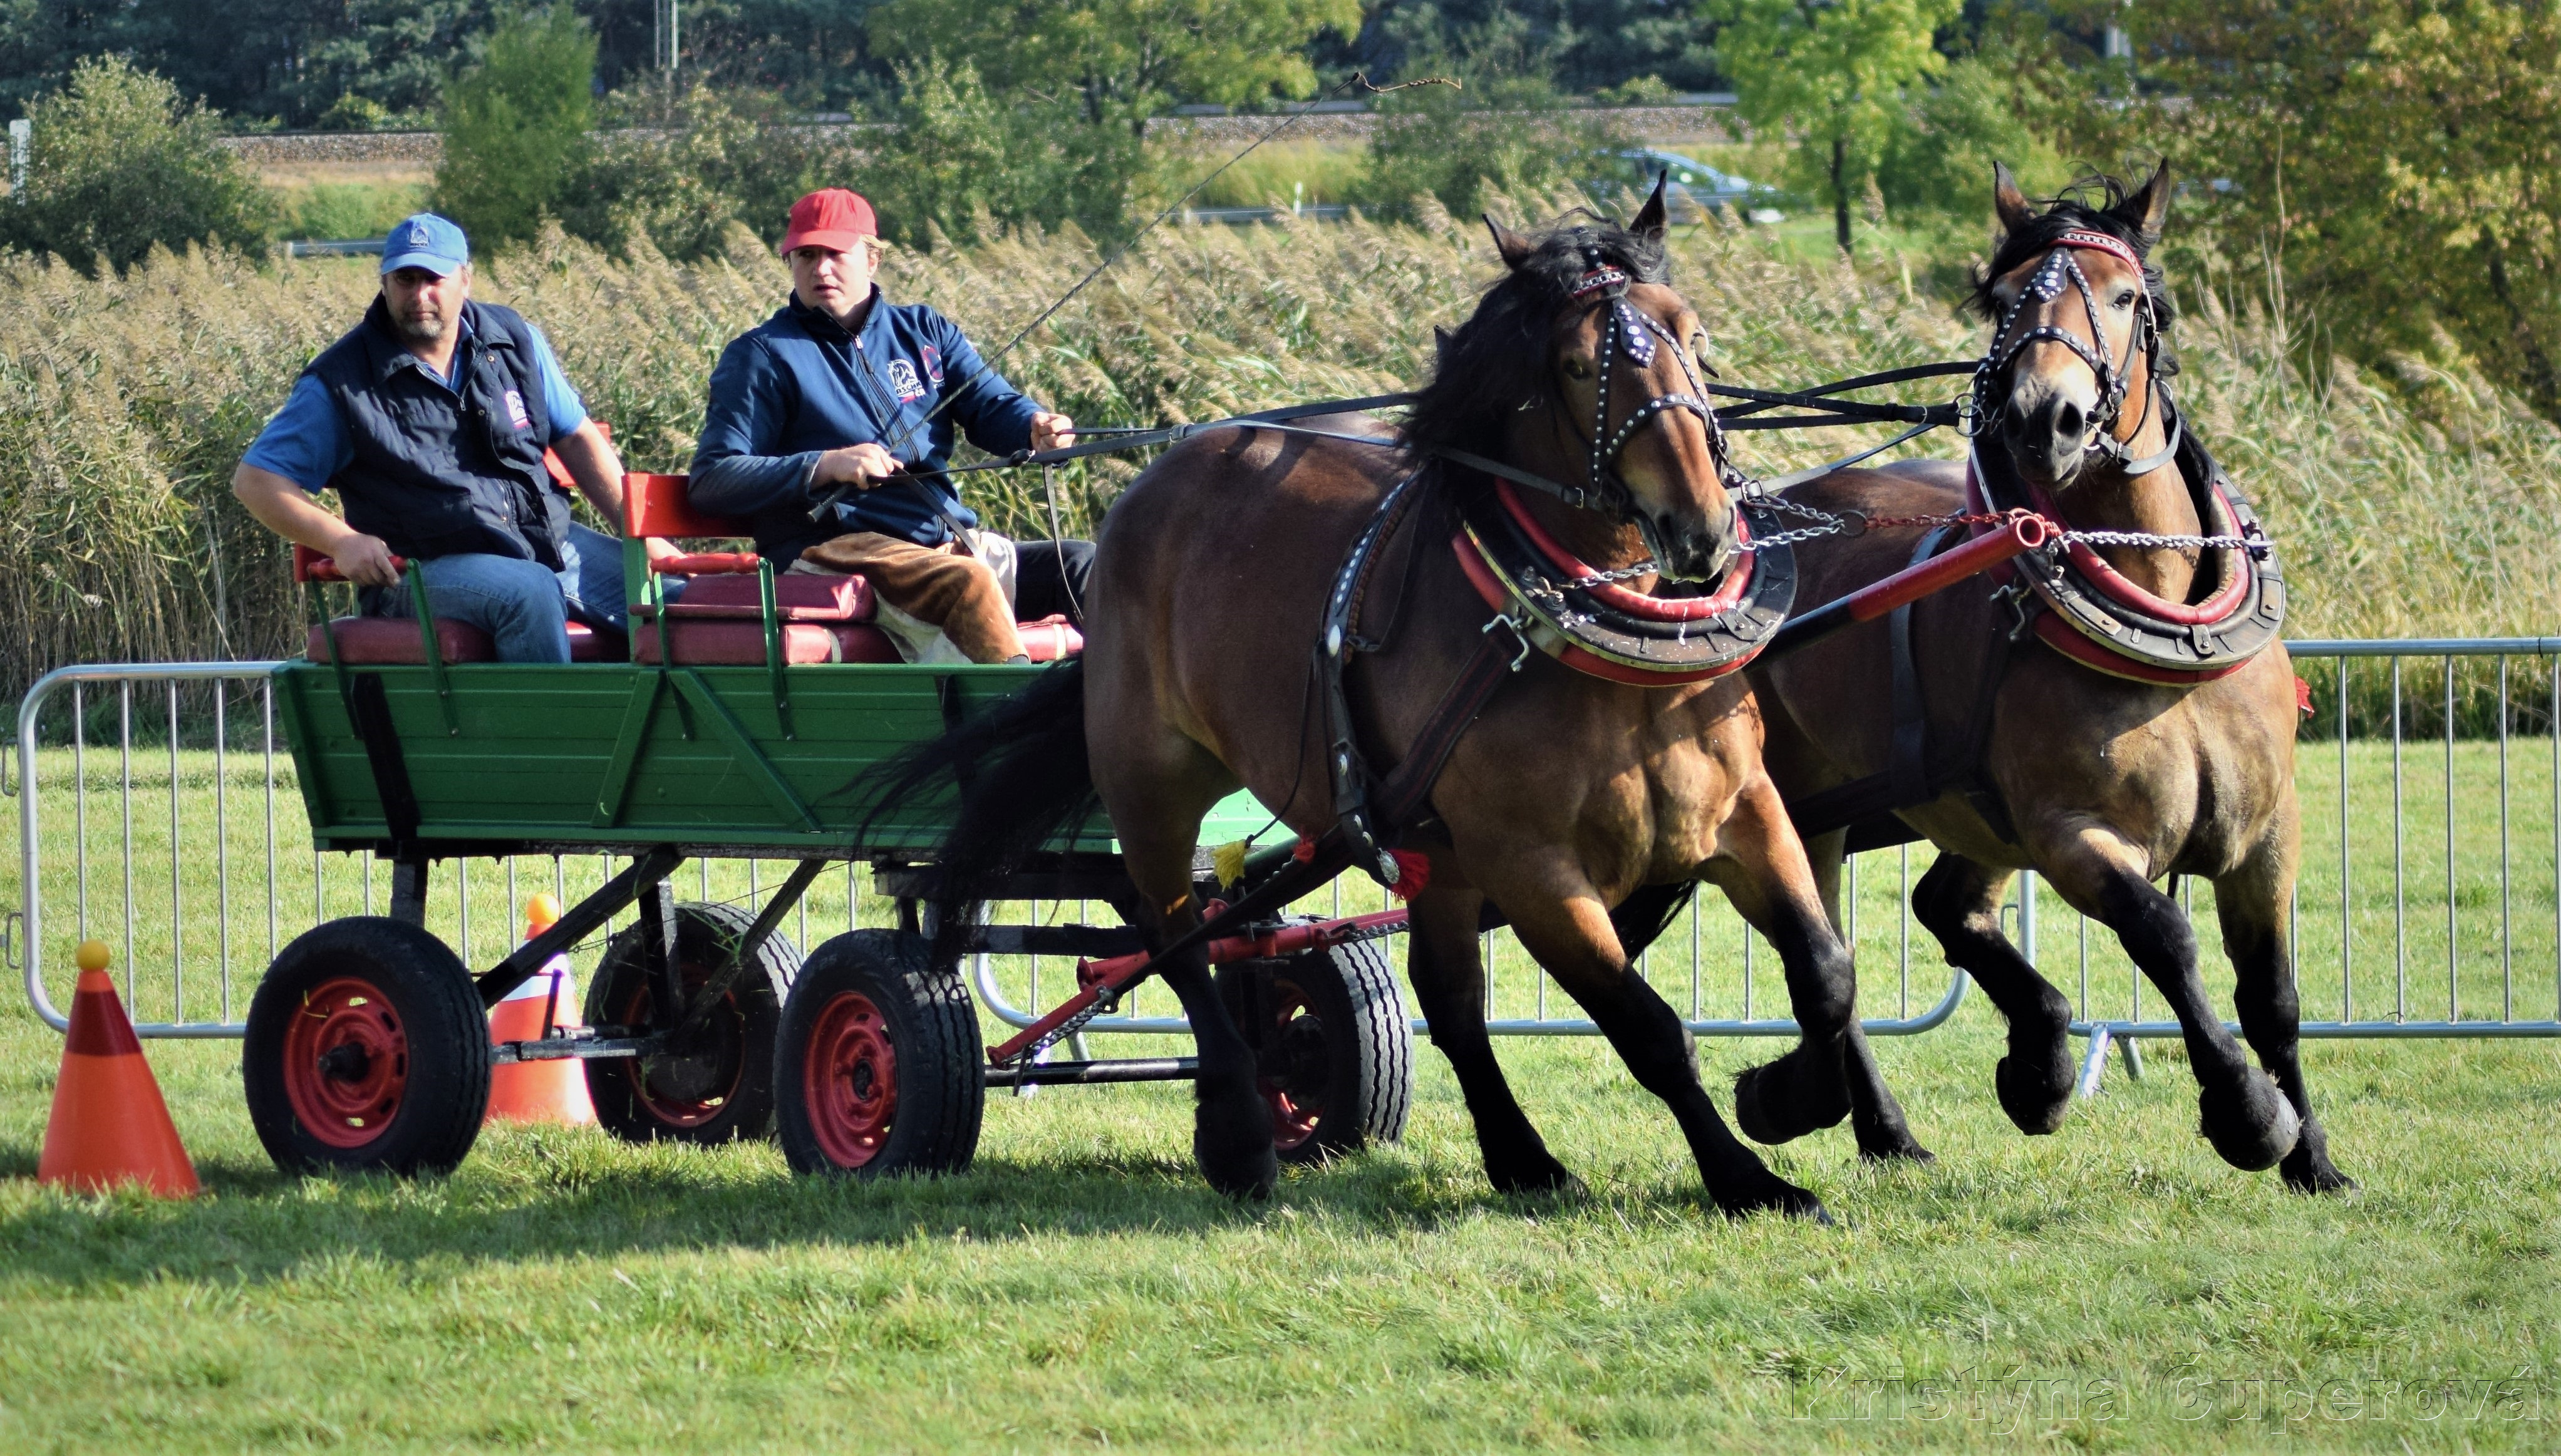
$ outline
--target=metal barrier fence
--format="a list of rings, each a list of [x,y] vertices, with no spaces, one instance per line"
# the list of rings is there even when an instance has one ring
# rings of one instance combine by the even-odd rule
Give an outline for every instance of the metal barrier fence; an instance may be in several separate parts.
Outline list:
[[[2306,851],[2294,919],[2308,1037],[2561,1036],[2561,683],[2550,667],[2561,638],[2292,643],[2306,676],[2343,708],[2359,689],[2382,705],[2362,717],[2334,711],[2298,744]],[[255,979],[286,940],[329,916],[386,907],[390,881],[368,857],[314,852],[265,680],[274,663],[86,666],[49,674],[21,703],[16,777],[0,787],[18,798],[20,892],[0,939],[39,1016],[62,1028],[44,952],[94,934],[114,945],[127,1000],[145,1037],[237,1037]],[[1639,962],[1642,971],[1700,1037],[1794,1036],[1763,971],[1774,958],[1717,894],[1702,892]],[[1844,889],[1846,931],[1862,970],[1863,1005],[1894,1011],[1865,1021],[1871,1036],[1913,1035],[1946,1023],[1967,992],[1962,972],[1915,1001],[1909,846],[1854,859]],[[2022,949],[2059,985],[2078,988],[2074,1033],[2089,1040],[2083,1091],[2095,1091],[2111,1046],[2137,1071],[2136,1039],[2177,1035],[2175,1022],[2143,1019],[2142,984],[2111,936],[2078,921],[2076,961],[2060,966],[2039,922],[2070,910],[2022,875],[2006,911]],[[543,888],[571,900],[615,873],[614,857],[532,857],[440,867],[427,924],[475,966],[496,960],[513,941],[521,895]],[[1506,931],[1485,940],[1488,1021],[1498,1036],[1593,1036],[1588,1020],[1550,1012],[1548,984]],[[979,957],[968,970],[990,1014],[1017,1027],[1072,984],[1064,969],[1032,957]],[[848,867],[841,890],[814,889],[785,930],[803,948],[843,928],[890,923],[891,911]],[[690,873],[699,899],[757,899],[780,872],[752,861],[696,862]],[[1183,1034],[1169,994],[1150,987],[1088,1034]],[[1355,876],[1301,908],[1340,912],[1384,906],[1384,892]],[[2457,678],[2467,700],[2494,697],[2495,736],[2458,738]],[[2537,753],[2512,753],[2512,723],[2532,699],[2542,724]],[[2553,1017],[2539,1018],[2545,983],[2533,972],[2520,1016],[2518,961],[2552,964]],[[2410,659],[2442,659],[2433,701],[2406,692]],[[1088,907],[1069,900],[1032,905],[1035,919],[1081,922]],[[2220,946],[2210,914],[2197,924],[2211,986]],[[2520,695],[2510,664],[2521,657],[2543,665]],[[2181,898],[2201,910],[2212,898],[2188,883]],[[2436,734],[2412,732],[2437,708]]]
[[[2301,674],[2332,707],[2297,746],[2304,853],[2289,923],[2305,1039],[2473,1039],[2561,1037],[2561,637],[2463,639],[2305,640],[2287,644]],[[2095,962],[2090,922],[2075,915],[2079,993],[2073,1034],[2088,1039],[2079,1088],[2085,1097],[2098,1091],[2112,1046],[2121,1050],[2128,1074],[2140,1077],[2137,1039],[2180,1037],[2176,1021],[2144,1018],[2142,982],[2103,930]],[[2186,881],[2179,887],[2212,987],[2221,945],[2209,908],[2213,891]],[[2038,955],[2038,893],[2027,893],[2020,948],[2057,984],[2071,984]],[[2489,719],[2483,736],[2458,736],[2465,714]],[[2519,735],[2517,726],[2540,719],[2540,732]],[[2519,659],[2535,665],[2520,685]],[[2412,674],[2413,660],[2437,670]]]

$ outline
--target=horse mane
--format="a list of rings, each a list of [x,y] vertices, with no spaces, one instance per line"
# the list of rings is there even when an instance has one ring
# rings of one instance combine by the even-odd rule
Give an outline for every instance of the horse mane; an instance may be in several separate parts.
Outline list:
[[[2113,211],[2125,204],[2132,192],[2123,180],[2108,174],[2089,174],[2077,180],[2056,197],[2045,200],[2044,210],[2027,229],[2001,237],[1988,267],[1979,273],[1966,306],[1986,322],[1997,322],[2002,312],[1991,291],[1997,280],[2051,247],[2065,231],[2083,230],[2101,233],[2127,243],[2142,260],[2141,275],[2154,317],[2164,333],[2175,318],[2175,305],[2159,269],[2148,258],[2156,239],[2143,236],[2139,227]],[[2093,195],[2104,200],[2093,204]]]
[[[1547,344],[1555,314],[1572,303],[1573,288],[1596,263],[1620,268],[1634,282],[1666,283],[1669,265],[1659,235],[1647,237],[1596,218],[1591,224],[1554,227],[1536,237],[1527,255],[1485,290],[1473,315],[1454,332],[1441,333],[1439,355],[1432,380],[1418,393],[1404,429],[1417,442],[1482,450],[1501,438],[1511,413],[1553,392]]]

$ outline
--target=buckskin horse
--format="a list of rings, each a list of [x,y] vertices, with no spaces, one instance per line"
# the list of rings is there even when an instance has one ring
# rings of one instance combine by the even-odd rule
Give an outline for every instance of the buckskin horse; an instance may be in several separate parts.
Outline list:
[[[969,924],[972,878],[1018,862],[1101,799],[1147,910],[1143,930],[1199,1044],[1194,1154],[1212,1186],[1238,1196],[1267,1193],[1277,1178],[1270,1107],[1197,943],[1196,833],[1207,809],[1242,784],[1298,834],[1301,852],[1343,853],[1411,899],[1410,980],[1465,1094],[1490,1182],[1507,1193],[1576,1188],[1511,1095],[1483,1028],[1478,932],[1495,912],[1610,1038],[1638,1082],[1669,1105],[1719,1209],[1825,1217],[1814,1195],[1778,1177],[1724,1123],[1702,1082],[1688,1031],[1630,963],[1677,901],[1657,888],[1713,881],[1781,952],[1802,1042],[1741,1082],[1737,1110],[1756,1133],[1786,1136],[1841,1120],[1856,1077],[1862,1147],[1875,1156],[1921,1156],[1868,1055],[1853,1013],[1851,968],[1760,753],[1760,715],[1738,669],[1788,609],[1786,548],[1755,554],[1728,491],[1720,437],[1699,377],[1700,320],[1667,280],[1660,190],[1628,226],[1564,227],[1526,238],[1487,220],[1505,269],[1442,350],[1401,437],[1365,415],[1211,430],[1170,448],[1113,505],[1099,537],[1086,651],[873,782],[885,804],[967,760],[971,784],[942,850],[939,925]],[[1496,579],[1531,580],[1555,613],[1507,609]],[[1372,757],[1397,765],[1380,783],[1363,766]]]
[[[2008,1020],[1994,1086],[2003,1109],[2029,1135],[2055,1131],[2072,1092],[2068,1003],[2000,933],[1999,899],[2014,871],[2033,868],[2078,911],[2106,924],[2175,1012],[2199,1086],[2202,1132],[2222,1158],[2245,1171],[2277,1166],[2292,1189],[2327,1192],[2353,1187],[2332,1165],[2303,1075],[2288,930],[2300,840],[2293,770],[2299,690],[2281,639],[2285,583],[2255,517],[2177,410],[2161,346],[2171,299],[2148,257],[2170,198],[2166,165],[2136,191],[2103,177],[2105,207],[2063,197],[2039,209],[1997,168],[1993,200],[2002,233],[1972,304],[1993,329],[1977,379],[1970,460],[1837,471],[1787,493],[1794,504],[1870,527],[1799,547],[1805,600],[1824,601],[1903,567],[2005,509],[2029,508],[2065,526],[2065,540],[2044,559],[2020,558],[1997,592],[1951,591],[1753,671],[1769,725],[1768,766],[1793,806],[1834,912],[1845,850],[1926,837],[1942,854],[1911,894],[1914,914]],[[2206,998],[2193,929],[2156,881],[2181,874],[2212,883],[2242,1030],[2267,1071],[2254,1068]]]

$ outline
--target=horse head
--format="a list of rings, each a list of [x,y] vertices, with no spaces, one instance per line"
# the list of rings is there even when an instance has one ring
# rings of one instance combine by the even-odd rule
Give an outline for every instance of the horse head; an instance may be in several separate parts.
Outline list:
[[[1651,198],[1624,229],[1602,221],[1524,236],[1485,219],[1507,272],[1486,290],[1468,322],[1443,337],[1436,376],[1421,394],[1406,428],[1416,441],[1493,454],[1584,493],[1591,508],[1607,514],[1617,535],[1635,534],[1622,558],[1649,553],[1665,576],[1702,580],[1714,577],[1733,558],[1738,518],[1723,482],[1721,448],[1705,394],[1702,322],[1668,280],[1660,183]]]
[[[2170,317],[2170,301],[2157,271],[2145,261],[2160,233],[2170,190],[2165,162],[2142,187],[2131,193],[2112,176],[2090,179],[2107,196],[2108,206],[2096,209],[2068,196],[2050,201],[2042,211],[2024,197],[2006,166],[1995,165],[1994,205],[2002,233],[1971,304],[1994,327],[1976,402],[1984,431],[1996,431],[2020,477],[2055,490],[2072,484],[2092,457],[2131,437],[2149,408],[2154,345]],[[2128,400],[2141,399],[2143,407],[2129,414]]]

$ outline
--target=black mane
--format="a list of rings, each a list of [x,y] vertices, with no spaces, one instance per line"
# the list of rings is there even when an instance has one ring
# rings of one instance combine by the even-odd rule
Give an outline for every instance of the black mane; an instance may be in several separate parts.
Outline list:
[[[1485,291],[1473,316],[1457,330],[1443,335],[1433,379],[1418,395],[1404,429],[1415,441],[1484,451],[1498,445],[1510,414],[1553,391],[1547,348],[1556,313],[1573,303],[1573,290],[1597,260],[1625,272],[1633,282],[1667,283],[1670,271],[1660,236],[1641,236],[1608,223],[1557,227],[1536,238],[1526,258]]]
[[[1991,294],[1996,281],[2052,246],[2064,232],[2078,230],[2098,232],[2127,243],[2142,260],[2141,273],[2154,317],[2165,332],[2174,318],[2174,304],[2159,270],[2147,257],[2157,239],[2144,236],[2138,225],[2117,214],[2130,195],[2127,184],[2112,175],[2098,174],[2079,179],[2061,195],[2047,201],[2041,215],[2026,229],[2002,236],[1988,268],[1979,276],[1966,305],[1987,322],[1997,322],[2002,310]],[[2094,193],[2106,199],[2095,207],[2088,199]]]

